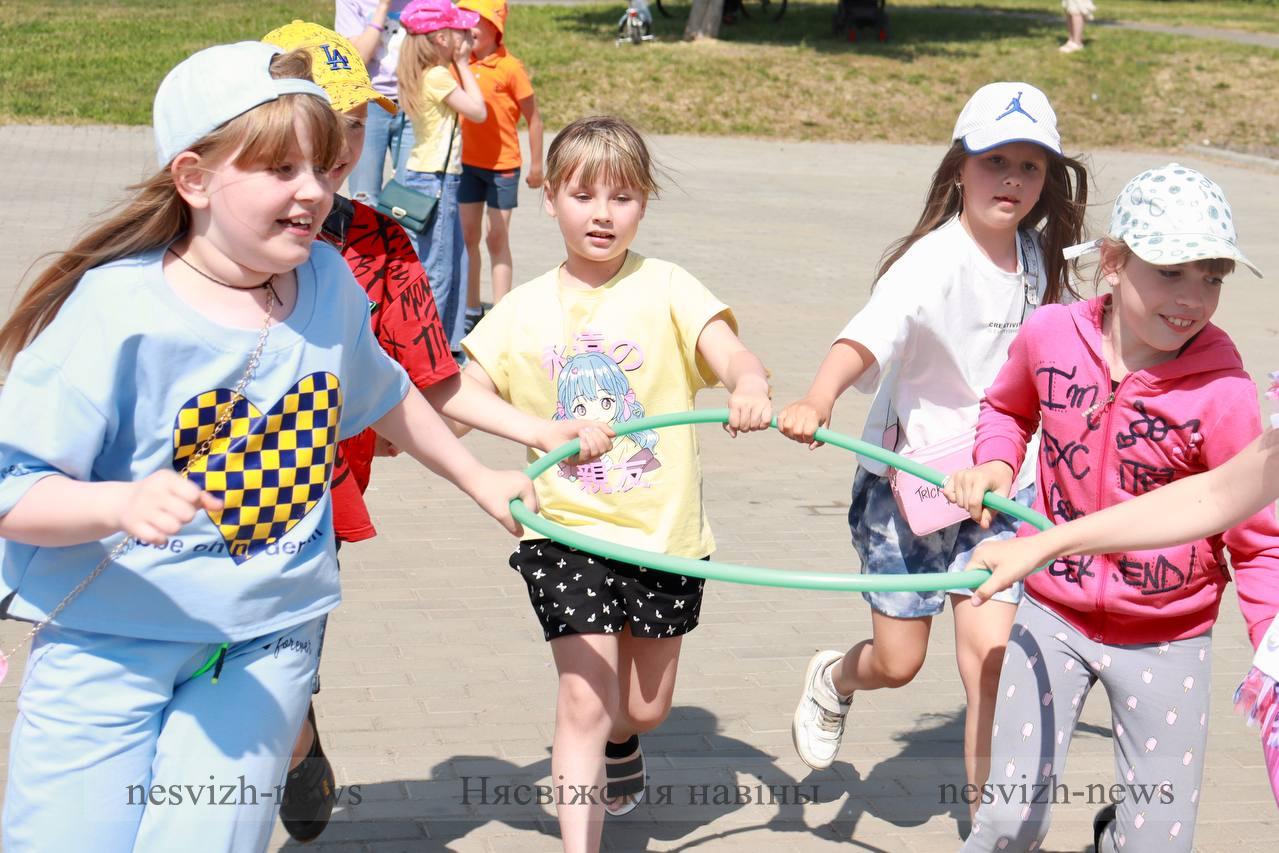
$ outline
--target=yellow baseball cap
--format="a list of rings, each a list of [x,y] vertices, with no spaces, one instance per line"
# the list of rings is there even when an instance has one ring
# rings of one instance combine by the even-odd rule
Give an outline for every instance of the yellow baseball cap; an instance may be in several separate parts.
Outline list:
[[[306,48],[312,57],[312,76],[315,83],[325,90],[334,109],[339,112],[345,112],[373,100],[389,113],[397,112],[396,104],[373,88],[366,66],[351,42],[336,32],[314,23],[295,20],[289,24],[271,31],[261,40],[289,51]]]

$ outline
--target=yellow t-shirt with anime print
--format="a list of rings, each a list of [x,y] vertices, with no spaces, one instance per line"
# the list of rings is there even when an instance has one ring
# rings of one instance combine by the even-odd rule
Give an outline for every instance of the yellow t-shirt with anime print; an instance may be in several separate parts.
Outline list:
[[[557,268],[517,288],[495,306],[462,343],[464,350],[490,377],[502,397],[521,410],[543,418],[600,420],[616,424],[635,418],[692,409],[696,392],[717,383],[717,378],[695,349],[700,333],[711,320],[722,316],[736,331],[736,321],[730,309],[680,266],[630,252],[617,276],[598,288],[588,290],[562,286]],[[538,477],[535,486],[543,517],[611,542],[678,556],[701,558],[713,553],[714,543],[705,512],[696,431],[691,425],[638,433],[618,439],[612,451],[591,464],[573,467],[563,465]],[[530,462],[541,452],[529,450]],[[527,530],[524,538],[541,537]]]

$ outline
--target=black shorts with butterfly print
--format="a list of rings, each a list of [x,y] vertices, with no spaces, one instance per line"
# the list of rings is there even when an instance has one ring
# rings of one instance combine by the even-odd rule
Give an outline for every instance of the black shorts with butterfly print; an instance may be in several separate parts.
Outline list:
[[[628,624],[632,636],[657,639],[683,635],[697,627],[703,595],[704,579],[673,574],[595,556],[543,539],[521,541],[508,562],[525,580],[533,608],[548,641],[573,634],[618,634]]]

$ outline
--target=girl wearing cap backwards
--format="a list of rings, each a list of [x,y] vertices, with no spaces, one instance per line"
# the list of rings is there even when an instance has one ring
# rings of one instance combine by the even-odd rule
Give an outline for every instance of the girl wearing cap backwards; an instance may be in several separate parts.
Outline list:
[[[0,331],[0,362],[11,367],[0,400],[0,586],[6,617],[35,622],[9,755],[2,844],[7,851],[257,851],[268,843],[289,754],[310,700],[322,616],[340,602],[328,484],[339,441],[370,427],[467,493],[514,534],[520,531],[506,508],[513,495],[535,500],[530,482],[517,472],[490,471],[473,458],[373,339],[367,301],[336,249],[314,243],[333,200],[329,173],[343,147],[341,129],[325,92],[310,80],[311,57],[257,41],[203,49],[173,68],[156,92],[154,126],[160,168],[117,213],[82,237],[39,275]]]
[[[334,193],[332,213],[325,219],[320,238],[337,247],[368,299],[372,330],[382,348],[404,368],[413,383],[440,413],[463,424],[549,451],[585,431],[587,446],[595,439],[606,449],[608,427],[530,418],[460,376],[423,270],[403,229],[392,219],[366,205]],[[368,111],[374,104],[393,113],[396,107],[376,92],[354,45],[333,30],[299,20],[268,33],[262,40],[288,50],[304,49],[311,55],[313,79],[326,91],[345,131],[345,149],[328,177],[335,188],[350,176],[362,148]],[[294,762],[287,779],[280,816],[292,838],[309,842],[325,829],[335,801],[334,774],[320,744],[314,712],[310,709],[294,748]],[[363,495],[369,484],[374,456],[396,453],[370,429],[339,443],[332,479],[333,522],[337,543],[363,541],[376,535]],[[319,692],[318,676],[313,689]]]
[[[1112,292],[1071,306],[1053,306],[1033,315],[1013,342],[1007,362],[983,399],[972,468],[952,475],[944,493],[985,521],[982,494],[1007,489],[1026,456],[1029,436],[1042,429],[1036,507],[1055,522],[1070,521],[1224,464],[1261,432],[1255,389],[1229,336],[1211,323],[1226,276],[1240,263],[1257,272],[1238,249],[1230,207],[1218,185],[1192,169],[1172,164],[1135,176],[1117,198],[1107,237],[1077,249],[1101,249],[1098,277]],[[1052,797],[1021,796],[1021,787],[1052,790],[1062,772],[1079,713],[1092,687],[1101,681],[1111,701],[1117,784],[1124,793],[1098,814],[1093,827],[1098,851],[1192,850],[1207,734],[1212,631],[1228,576],[1225,551],[1236,572],[1240,602],[1254,646],[1262,642],[1279,605],[1279,525],[1271,511],[1240,518],[1227,530],[1178,545],[1152,548],[1153,537],[1141,535],[1135,550],[1115,550],[1109,545],[1059,559],[1028,579],[1003,664],[992,746],[992,771],[964,851],[1036,850],[1048,829]],[[973,598],[975,605],[1010,580],[1005,571]]]
[[[472,47],[471,29],[480,18],[476,13],[459,9],[447,0],[414,0],[406,6],[399,20],[408,34],[401,46],[397,69],[402,106],[413,123],[416,144],[397,178],[406,186],[438,199],[432,218],[421,232],[408,233],[428,275],[452,349],[461,358],[459,346],[464,333],[466,261],[458,208],[458,193],[461,176],[461,118],[483,123],[487,116],[487,107],[469,64]]]
[[[1062,249],[1079,241],[1087,192],[1084,166],[1062,154],[1054,114],[1044,94],[1026,83],[1001,82],[987,85],[974,94],[959,116],[950,147],[933,177],[923,211],[913,231],[886,250],[868,303],[839,333],[805,397],[781,411],[778,427],[789,438],[813,445],[815,429],[829,425],[835,400],[850,386],[876,393],[862,438],[896,451],[928,453],[930,448],[958,447],[955,465],[967,460],[982,393],[1006,360],[1009,341],[1038,304],[1059,302],[1073,294]],[[838,752],[850,703],[857,691],[901,687],[912,680],[924,662],[933,617],[941,612],[947,593],[876,593],[863,594],[872,607],[872,636],[845,652],[821,651],[810,660],[791,730],[799,756],[814,769],[830,767]],[[974,546],[988,537],[1012,535],[1013,523],[1001,519],[988,529],[957,514],[953,526],[916,536],[898,505],[885,466],[863,459],[853,485],[849,522],[864,572],[875,574],[944,573],[962,568]],[[967,698],[964,750],[968,782],[976,784],[986,779],[990,731],[999,666],[1020,591],[1005,592],[995,607],[978,613],[967,604],[967,589],[949,592],[955,614],[957,662]],[[1031,499],[1033,471],[1028,465],[1007,487],[1025,504]]]

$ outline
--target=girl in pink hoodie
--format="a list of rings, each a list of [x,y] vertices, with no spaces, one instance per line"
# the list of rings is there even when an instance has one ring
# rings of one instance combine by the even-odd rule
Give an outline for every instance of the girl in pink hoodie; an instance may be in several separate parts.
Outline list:
[[[1036,508],[1056,522],[1066,522],[1224,463],[1261,433],[1255,389],[1229,336],[1209,322],[1218,304],[1222,279],[1239,261],[1260,275],[1237,248],[1231,211],[1218,185],[1195,171],[1172,163],[1133,178],[1117,199],[1108,237],[1086,247],[1103,251],[1099,272],[1113,293],[1069,306],[1046,306],[1026,321],[982,406],[972,467],[949,478],[946,496],[988,523],[980,500],[987,490],[1006,495],[1036,427],[1042,427]],[[1241,604],[1254,644],[1265,634],[1279,601],[1279,528],[1272,514],[1259,512],[1223,533],[1174,547],[1061,558],[1027,580],[1002,669],[992,742],[992,770],[965,851],[1036,849],[1046,833],[1057,782],[1084,699],[1099,680],[1111,698],[1117,774],[1123,795],[1097,815],[1097,850],[1191,850],[1207,732],[1211,631],[1229,575],[1223,553],[1228,550],[1236,570]]]

